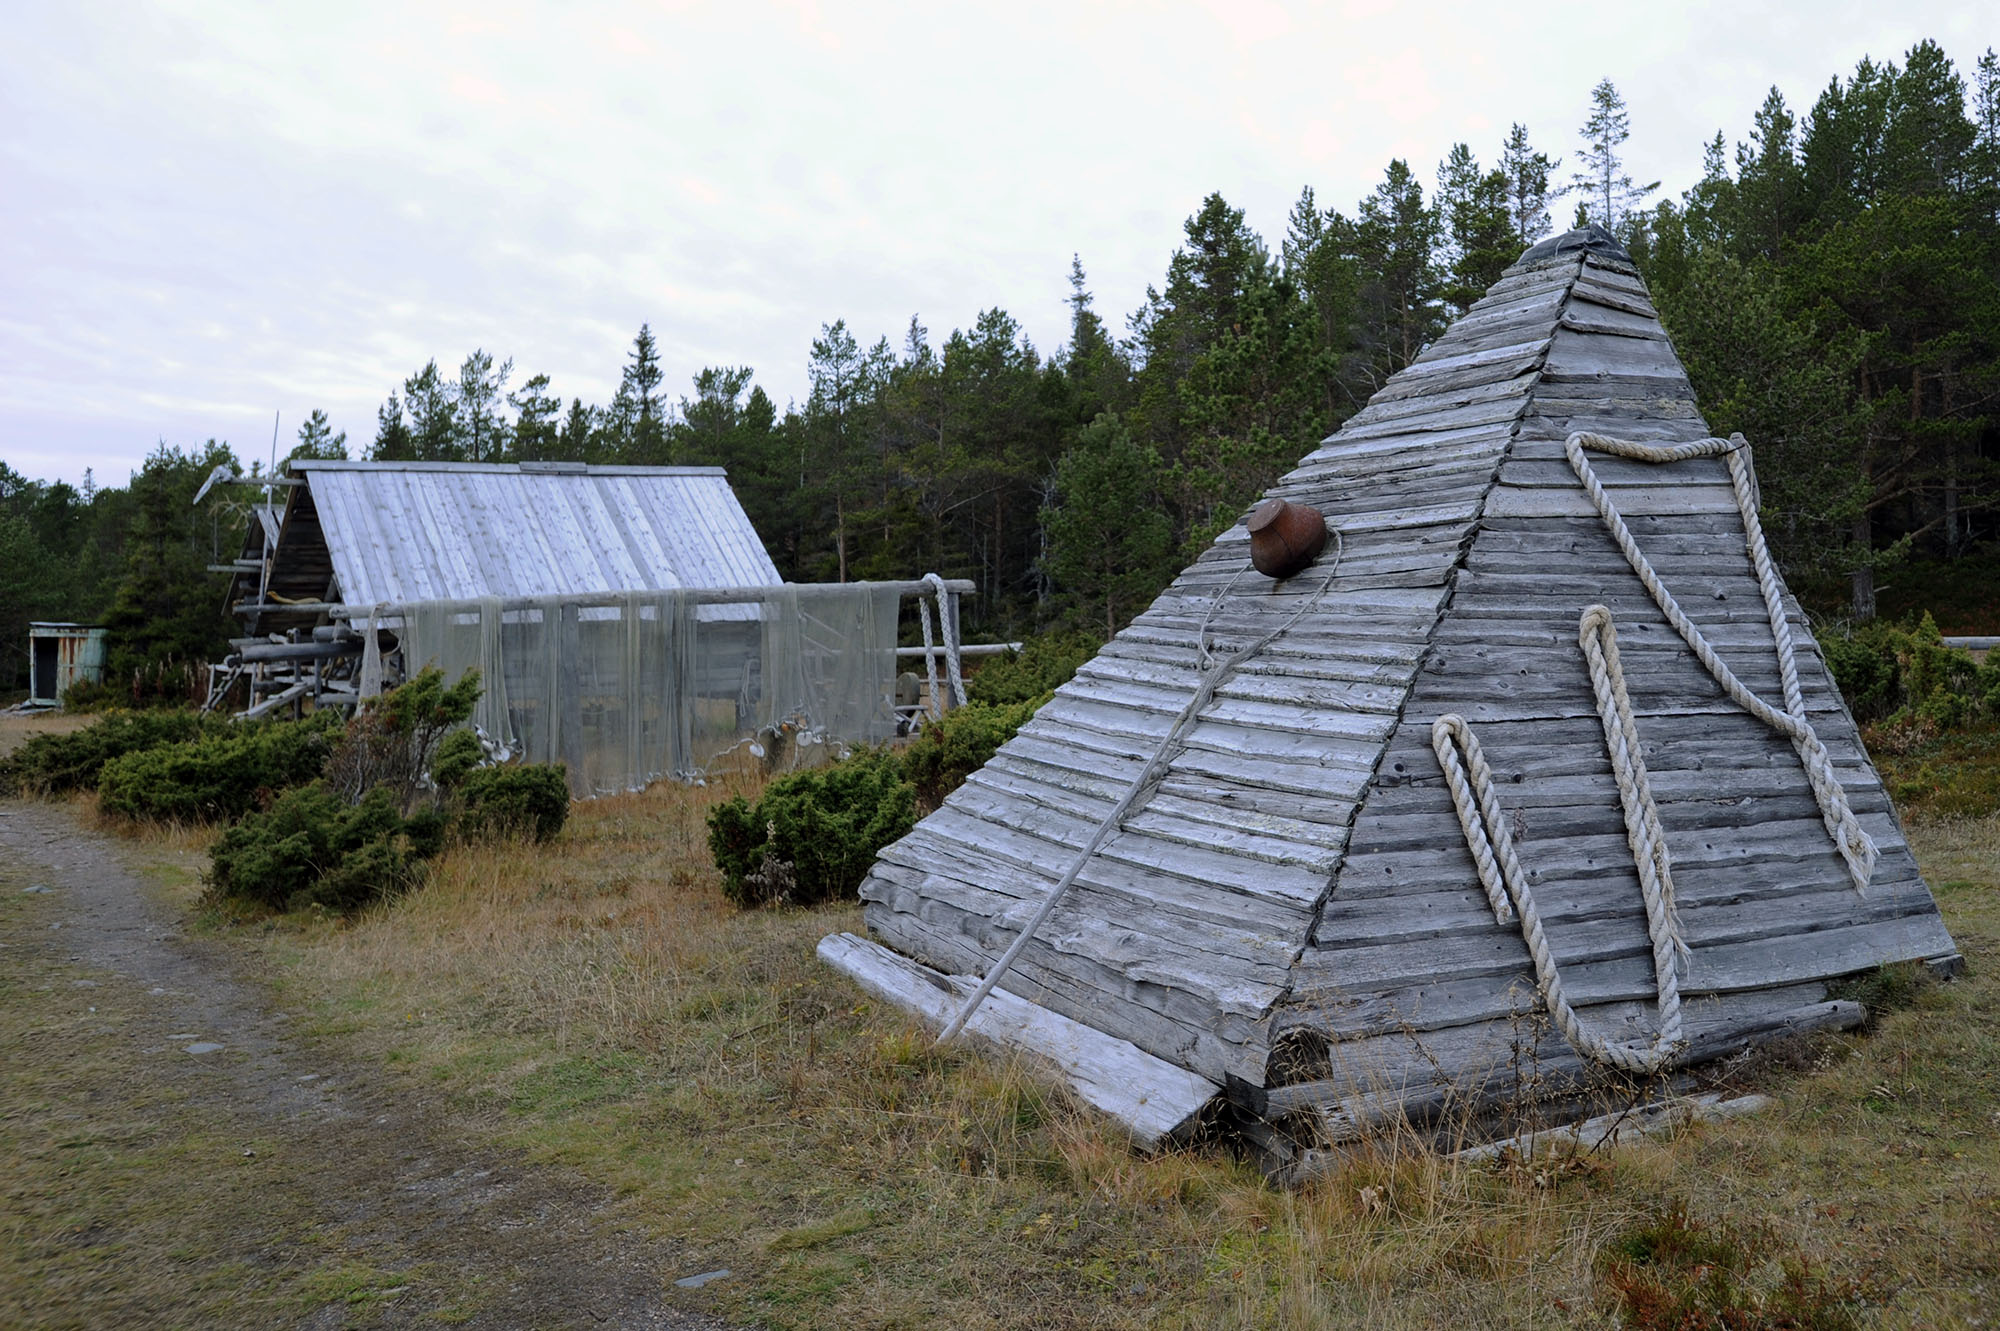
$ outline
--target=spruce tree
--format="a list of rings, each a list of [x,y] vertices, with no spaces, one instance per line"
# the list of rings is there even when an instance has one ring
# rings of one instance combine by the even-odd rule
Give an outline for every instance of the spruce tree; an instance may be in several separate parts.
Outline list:
[[[627,357],[619,389],[612,405],[612,416],[619,435],[619,453],[624,461],[656,466],[670,462],[666,414],[661,390],[664,378],[655,338],[648,323],[642,323]]]
[[[1659,188],[1659,181],[1637,186],[1627,171],[1619,150],[1630,136],[1630,118],[1624,100],[1608,77],[1592,88],[1592,112],[1579,133],[1584,145],[1579,154],[1583,167],[1571,176],[1584,201],[1579,216],[1623,236],[1634,227],[1636,211],[1647,196]]]

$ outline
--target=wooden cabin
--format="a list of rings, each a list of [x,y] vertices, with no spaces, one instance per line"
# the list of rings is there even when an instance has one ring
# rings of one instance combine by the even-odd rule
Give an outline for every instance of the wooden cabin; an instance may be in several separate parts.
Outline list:
[[[1248,570],[1246,524],[1229,529],[931,817],[884,851],[862,888],[868,937],[830,936],[821,956],[938,1027],[960,1011],[1161,748],[1162,759],[967,1029],[1051,1059],[1087,1097],[1151,1143],[1220,1119],[1294,1178],[1325,1147],[1387,1122],[1653,1081],[1775,1035],[1855,1018],[1828,985],[1889,962],[1956,963],[1956,951],[1802,612],[1776,581],[1767,600],[1750,548],[1755,484],[1735,485],[1724,454],[1661,464],[1592,451],[1581,468],[1568,447],[1576,431],[1661,447],[1711,435],[1633,262],[1608,234],[1594,227],[1538,244],[1436,342],[1268,493],[1318,509],[1337,538],[1309,569],[1281,582]],[[1457,716],[1481,744],[1501,827],[1453,797],[1436,723]],[[1580,618],[1596,605],[1611,611],[1630,725],[1612,726],[1580,644]],[[1761,721],[1705,667],[1615,537],[1613,511],[1689,627],[1768,709]],[[1510,844],[1544,944],[1538,963],[1519,917],[1483,879],[1471,846]],[[1672,892],[1656,928],[1635,849],[1652,808]],[[1278,635],[1220,677],[1208,702],[1177,726],[1203,682],[1203,628],[1216,655]],[[1786,721],[1777,624],[1794,643],[1800,720]],[[1613,770],[1612,742],[1636,732],[1639,777]],[[1581,1042],[1552,1019],[1551,974],[1580,1026]],[[1641,1076],[1605,1060],[1652,1047]],[[1811,749],[1834,780],[1814,787],[1801,754]]]
[[[503,601],[780,586],[776,569],[720,467],[589,466],[578,463],[491,464],[299,460],[279,482],[280,503],[258,508],[232,572],[228,606],[246,629],[232,657],[212,672],[212,704],[248,676],[252,713],[313,698],[316,703],[351,700],[358,690],[362,633],[347,621],[356,607],[403,607],[421,603]],[[746,643],[754,634],[755,606],[704,605],[697,613],[716,638],[730,622]],[[384,616],[392,653],[401,615]]]
[[[77,682],[102,683],[105,668],[108,629],[67,622],[31,621],[29,625],[30,655],[29,695],[26,704],[35,707],[59,707],[68,688]]]

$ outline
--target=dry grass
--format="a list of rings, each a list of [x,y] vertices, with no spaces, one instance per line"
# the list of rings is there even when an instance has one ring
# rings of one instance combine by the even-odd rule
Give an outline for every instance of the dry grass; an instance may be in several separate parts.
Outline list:
[[[2000,934],[2000,818],[1918,828],[1918,848],[1973,972],[1887,1017],[1871,1037],[1827,1040],[1762,1080],[1781,1102],[1777,1112],[1594,1158],[1528,1168],[1457,1165],[1391,1136],[1368,1145],[1340,1173],[1295,1194],[1272,1190],[1246,1165],[1212,1153],[1143,1159],[1029,1068],[932,1048],[921,1032],[817,964],[811,949],[825,932],[858,926],[855,909],[745,914],[726,906],[705,852],[702,816],[729,789],[663,789],[581,806],[554,847],[459,847],[442,858],[428,887],[349,926],[315,925],[270,938],[294,1008],[381,1064],[443,1091],[498,1139],[532,1157],[564,1162],[617,1190],[624,1224],[692,1242],[698,1261],[739,1273],[699,1295],[727,1313],[780,1326],[1219,1326],[1597,1326],[1618,1313],[1601,1271],[1615,1241],[1683,1204],[1693,1220],[1766,1236],[1745,1277],[1754,1304],[1795,1258],[1866,1294],[1868,1319],[1886,1326],[1973,1325],[2000,1293],[2000,988],[1986,974]]]
[[[64,733],[82,728],[97,718],[87,714],[69,714],[58,712],[18,713],[0,712],[0,757],[4,756],[32,736],[42,733]]]

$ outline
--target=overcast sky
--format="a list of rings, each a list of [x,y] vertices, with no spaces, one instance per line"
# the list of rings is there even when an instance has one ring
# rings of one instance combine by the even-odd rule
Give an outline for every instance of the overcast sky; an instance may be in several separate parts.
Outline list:
[[[432,356],[448,371],[478,346],[588,402],[608,399],[635,329],[651,322],[675,396],[704,364],[749,364],[779,404],[804,395],[808,343],[831,319],[898,345],[914,313],[937,341],[998,304],[1047,352],[1065,337],[1068,260],[1080,253],[1103,318],[1121,332],[1207,192],[1219,190],[1275,244],[1302,185],[1347,212],[1399,155],[1428,183],[1455,140],[1489,163],[1513,120],[1546,150],[1572,159],[1592,85],[1609,76],[1630,105],[1632,173],[1676,195],[1698,176],[1701,144],[1719,128],[1735,141],[1772,84],[1800,111],[1865,54],[1893,60],[1928,35],[1967,72],[2000,31],[1990,9],[1961,0],[1541,6],[1268,3],[919,5],[66,3],[11,6],[0,62],[0,459],[31,477],[122,484],[153,444],[226,439],[246,458],[267,455],[275,412],[287,447],[308,410],[323,407],[360,454],[384,396]]]

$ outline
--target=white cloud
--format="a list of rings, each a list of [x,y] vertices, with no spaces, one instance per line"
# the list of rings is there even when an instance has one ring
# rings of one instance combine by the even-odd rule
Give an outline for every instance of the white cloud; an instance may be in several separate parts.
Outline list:
[[[610,395],[632,331],[645,319],[659,336],[675,392],[705,364],[751,364],[778,401],[803,394],[806,348],[822,322],[844,317],[862,338],[898,341],[914,312],[941,338],[988,306],[1005,306],[1045,351],[1063,341],[1068,256],[1081,253],[1104,316],[1116,326],[1161,275],[1184,218],[1218,188],[1275,242],[1301,185],[1346,209],[1401,155],[1425,181],[1457,138],[1488,159],[1513,120],[1568,157],[1594,82],[1611,76],[1631,103],[1633,174],[1685,188],[1716,128],[1738,138],[1771,83],[1803,112],[1830,76],[1935,35],[1963,67],[1986,43],[1964,5],[1605,6],[1540,22],[1492,5],[1114,3],[946,8],[880,5],[268,5],[203,3],[37,6],[15,18],[0,70],[0,457],[31,475],[121,477],[160,436],[184,444],[219,435],[261,454],[276,409],[289,432],[316,405],[364,441],[380,399],[431,356],[449,368],[478,346],[591,401]]]

